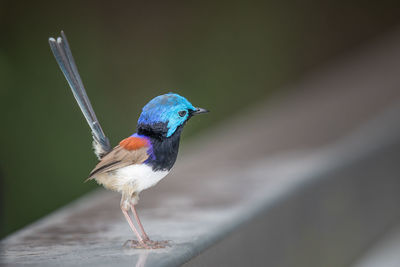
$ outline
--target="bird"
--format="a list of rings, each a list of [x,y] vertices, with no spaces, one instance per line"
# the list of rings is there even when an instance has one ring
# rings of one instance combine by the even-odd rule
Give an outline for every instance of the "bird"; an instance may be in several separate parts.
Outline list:
[[[119,144],[112,148],[96,116],[81,79],[67,39],[65,33],[61,30],[61,36],[56,38],[50,37],[48,41],[55,58],[70,87],[73,94],[92,132],[94,152],[99,161],[86,180],[94,180],[105,188],[118,192],[122,195],[120,205],[121,210],[132,231],[136,236],[137,240],[131,240],[131,247],[149,249],[164,248],[169,241],[152,241],[146,233],[137,213],[136,206],[139,199],[139,195],[142,191],[154,186],[169,173],[175,163],[178,153],[181,134],[184,126],[193,116],[209,112],[208,110],[194,106],[184,97],[172,92],[157,96],[148,102],[143,108],[137,123],[136,132],[122,140]],[[130,210],[140,230],[138,230],[129,214]]]

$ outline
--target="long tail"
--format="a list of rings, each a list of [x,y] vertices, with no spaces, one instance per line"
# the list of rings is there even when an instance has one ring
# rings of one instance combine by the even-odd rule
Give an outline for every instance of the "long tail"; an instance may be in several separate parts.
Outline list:
[[[49,38],[49,43],[52,51],[60,68],[68,82],[75,98],[92,131],[93,140],[93,144],[96,156],[100,159],[111,150],[109,139],[105,135],[96,116],[86,92],[74,60],[66,37],[63,31],[61,31],[61,37],[53,38]]]

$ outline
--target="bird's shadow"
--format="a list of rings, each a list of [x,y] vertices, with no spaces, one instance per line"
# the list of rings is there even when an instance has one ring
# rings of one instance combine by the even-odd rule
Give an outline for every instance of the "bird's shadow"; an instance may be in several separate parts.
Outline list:
[[[140,253],[137,261],[135,267],[145,267],[148,257],[150,251],[149,250],[145,250]]]
[[[158,252],[165,253],[167,249],[172,247],[172,241],[168,240],[169,241],[155,241],[155,243],[159,243],[163,245],[162,247],[157,248],[147,249],[143,247],[140,247],[139,242],[135,240],[127,240],[123,245],[123,247],[126,253],[132,255],[132,254],[137,255],[138,255],[138,258],[136,262],[136,267],[142,267],[146,266],[146,263],[151,252]]]

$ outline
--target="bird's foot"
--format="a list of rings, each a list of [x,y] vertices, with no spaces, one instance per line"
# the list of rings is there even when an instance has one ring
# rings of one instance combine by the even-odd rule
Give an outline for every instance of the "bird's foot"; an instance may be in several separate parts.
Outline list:
[[[164,248],[168,246],[169,246],[169,241],[155,241],[148,239],[146,239],[142,241],[132,240],[127,240],[124,244],[123,246],[128,248],[141,249],[157,249]]]
[[[145,239],[144,242],[144,243],[152,249],[164,248],[168,246],[170,246],[169,242],[168,240],[158,241],[154,241],[149,239]]]
[[[151,249],[144,241],[140,242],[142,241],[132,240],[128,240],[124,243],[123,247],[126,248],[144,249]]]

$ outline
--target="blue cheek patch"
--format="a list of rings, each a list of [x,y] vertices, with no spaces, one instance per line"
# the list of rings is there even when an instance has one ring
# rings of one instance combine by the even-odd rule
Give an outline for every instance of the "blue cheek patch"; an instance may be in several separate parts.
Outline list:
[[[180,117],[178,113],[178,112],[182,110],[180,108],[179,110],[174,113],[176,114],[171,114],[170,119],[168,122],[168,128],[167,137],[170,137],[176,130],[176,129],[186,121],[188,117],[188,115],[187,113],[184,117]]]

